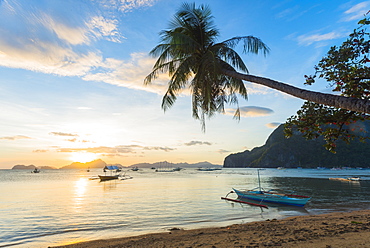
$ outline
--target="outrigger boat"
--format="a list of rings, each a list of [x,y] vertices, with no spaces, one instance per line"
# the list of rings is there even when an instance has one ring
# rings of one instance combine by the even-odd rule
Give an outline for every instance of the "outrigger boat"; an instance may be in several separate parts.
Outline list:
[[[260,181],[259,170],[258,171],[258,177],[259,187],[251,190],[240,190],[234,189],[229,193],[236,193],[238,196],[238,201],[242,201],[241,203],[246,203],[252,205],[258,205],[261,207],[267,207],[261,204],[265,202],[270,203],[275,203],[288,205],[302,207],[312,198],[308,196],[306,196],[287,193],[281,193],[276,190],[272,190],[266,191],[261,187]],[[259,204],[250,204],[250,202],[243,201],[245,199],[253,200],[259,202]],[[230,200],[230,198],[225,197],[224,200]]]
[[[122,170],[117,166],[105,166],[103,169],[104,173],[107,173],[105,172],[110,171],[110,175],[98,175],[101,181],[105,181],[109,180],[120,179],[118,178],[122,175],[118,174],[116,174]]]

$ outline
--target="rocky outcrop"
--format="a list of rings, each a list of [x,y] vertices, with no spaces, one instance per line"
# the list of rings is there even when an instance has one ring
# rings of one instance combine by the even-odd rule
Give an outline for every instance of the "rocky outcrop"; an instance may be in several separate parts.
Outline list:
[[[328,151],[323,147],[325,143],[323,139],[307,140],[297,133],[287,140],[283,132],[284,126],[281,125],[273,131],[263,146],[252,149],[251,151],[247,150],[239,153],[231,154],[225,158],[223,167],[228,168],[242,168],[246,167],[263,168],[269,168],[282,167],[291,168],[295,167],[312,168],[320,166],[329,167],[370,167],[370,157],[367,155],[370,150],[370,142],[364,143],[357,141],[353,141],[349,144],[339,141],[337,142],[336,155]]]

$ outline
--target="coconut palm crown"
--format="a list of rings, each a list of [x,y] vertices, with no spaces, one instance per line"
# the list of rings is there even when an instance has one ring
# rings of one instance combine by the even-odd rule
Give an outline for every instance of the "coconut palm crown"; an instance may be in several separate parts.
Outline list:
[[[238,106],[233,117],[240,119],[240,114],[238,103],[238,93],[242,98],[247,99],[247,91],[242,79],[226,75],[224,71],[234,71],[239,70],[248,74],[248,69],[238,54],[234,49],[239,42],[243,43],[243,52],[256,54],[261,53],[265,55],[269,52],[269,48],[258,38],[251,36],[246,36],[236,37],[220,42],[216,42],[220,32],[215,28],[210,8],[205,5],[201,5],[197,8],[194,3],[192,4],[184,3],[175,15],[168,30],[160,31],[161,43],[154,48],[150,53],[154,57],[158,57],[152,71],[145,79],[144,83],[149,84],[156,79],[159,74],[164,73],[168,73],[170,77],[168,84],[168,88],[162,100],[162,107],[165,111],[172,106],[183,89],[190,88],[192,96],[192,113],[194,118],[201,120],[203,131],[205,128],[205,118],[210,117],[217,113],[225,111],[225,104],[234,104]]]

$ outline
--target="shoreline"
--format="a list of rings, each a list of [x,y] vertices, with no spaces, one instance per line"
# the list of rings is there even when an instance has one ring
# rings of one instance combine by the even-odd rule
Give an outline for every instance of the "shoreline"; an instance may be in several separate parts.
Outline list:
[[[78,243],[55,246],[48,246],[51,248],[96,248],[109,247],[113,248],[126,247],[149,247],[153,248],[174,247],[212,247],[216,248],[237,247],[298,247],[302,248],[315,247],[332,248],[357,247],[370,247],[370,210],[359,210],[348,212],[336,212],[327,214],[298,216],[285,218],[280,220],[276,219],[239,224],[222,227],[218,227],[186,230],[177,229],[166,232],[141,235],[137,236],[107,239],[95,240]]]

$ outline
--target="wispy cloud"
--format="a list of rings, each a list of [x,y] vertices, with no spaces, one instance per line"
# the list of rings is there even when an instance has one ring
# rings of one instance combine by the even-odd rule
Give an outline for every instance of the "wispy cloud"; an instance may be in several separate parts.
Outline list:
[[[93,16],[90,20],[86,25],[88,28],[89,32],[95,36],[95,38],[100,39],[105,39],[110,41],[119,43],[124,39],[123,35],[119,32],[117,27],[118,25],[118,21],[114,19],[109,19],[105,18],[102,16]]]
[[[53,12],[47,13],[35,8],[26,2],[18,3],[6,1],[2,6],[2,17],[8,21],[0,23],[0,30],[7,34],[1,36],[0,43],[0,66],[30,70],[50,74],[54,74],[62,76],[84,76],[92,70],[102,65],[105,61],[102,56],[102,52],[96,49],[91,43],[103,39],[119,43],[122,37],[118,30],[118,21],[112,18],[94,15],[87,11],[86,5],[79,8],[86,11],[69,13],[68,18],[63,18],[57,15]],[[77,6],[65,6],[72,9],[78,7],[79,3],[71,3]],[[7,25],[10,23],[17,23],[17,25]],[[68,5],[68,1],[64,4]]]
[[[41,13],[33,19],[32,26],[37,30],[43,30],[45,33],[44,29],[48,30],[49,35],[55,34],[57,39],[64,42],[68,44],[74,45],[87,44],[91,41],[88,35],[88,29],[83,26],[71,26],[65,23],[56,20],[51,16],[45,13]]]
[[[61,147],[56,148],[57,152],[66,152],[70,153],[77,152],[83,152],[94,153],[102,155],[114,155],[133,154],[145,151],[149,151],[151,150],[168,152],[176,150],[176,148],[165,147],[155,146],[151,146],[129,145],[120,145],[118,146],[111,147],[105,146],[91,147],[83,148],[59,148]]]
[[[254,106],[243,106],[245,107],[240,107],[240,116],[243,117],[252,117],[267,116],[272,114],[275,112],[271,109],[262,107]],[[225,114],[230,115],[234,115],[235,111],[235,109],[226,109],[225,112]]]
[[[38,150],[34,150],[31,152],[38,153],[45,153],[49,151],[50,150],[42,149],[36,149]]]
[[[162,94],[166,91],[166,87],[169,79],[165,74],[159,75],[157,79],[146,87],[143,83],[145,78],[150,72],[155,61],[154,59],[143,53],[132,53],[130,60],[125,61],[109,58],[99,64],[95,69],[90,71],[83,76],[82,79],[88,81],[97,81],[128,88],[147,91]]]
[[[175,148],[163,147],[151,147],[145,146],[147,147],[143,147],[143,150],[159,150],[167,152],[171,151],[176,150]]]
[[[343,21],[347,21],[358,20],[364,17],[364,16],[370,9],[370,1],[365,1],[355,5],[343,13],[347,14],[345,15],[347,16],[343,18]]]
[[[197,141],[191,141],[183,144],[186,146],[190,146],[199,145],[211,145],[213,144],[209,142]]]
[[[310,45],[315,42],[317,42],[331,40],[344,37],[346,36],[346,34],[333,31],[325,34],[320,34],[302,35],[298,36],[297,39],[300,45]]]
[[[271,122],[273,123],[268,123],[267,122],[266,127],[271,128],[273,129],[278,127],[281,123],[275,122]]]
[[[118,0],[98,0],[99,4],[103,7],[109,9],[114,9],[123,12],[129,12],[135,9],[143,7],[148,7],[153,5],[158,0],[124,0],[126,1]]]
[[[216,152],[222,154],[228,153],[230,153],[232,152],[227,150],[221,149],[220,149]]]
[[[0,137],[0,140],[15,140],[28,139],[32,139],[32,138],[27,136],[21,135],[16,135],[14,136]]]
[[[65,136],[74,137],[78,137],[79,135],[71,133],[57,132],[51,132],[48,134],[56,136]]]
[[[93,108],[87,107],[79,107],[76,109],[81,110],[90,110]]]
[[[7,7],[1,6],[2,16],[7,22],[0,23],[0,30],[7,34],[0,37],[0,66],[15,68],[62,76],[77,76],[86,81],[97,81],[128,88],[163,94],[166,90],[168,78],[165,74],[161,75],[149,86],[143,86],[143,80],[150,72],[154,63],[154,59],[143,53],[132,53],[130,59],[121,60],[104,56],[104,52],[98,49],[96,43],[101,40],[107,40],[113,42],[121,42],[124,37],[118,30],[120,23],[107,11],[95,11],[87,12],[89,8],[95,9],[97,4],[106,8],[126,12],[138,8],[152,6],[157,0],[132,0],[128,1],[112,0],[106,0],[92,3],[83,3],[81,7],[82,13],[70,12],[67,19],[62,17],[51,10],[47,13],[39,9],[35,10],[31,3],[23,2],[17,4],[9,1],[4,2]],[[82,3],[75,3],[75,5],[65,6],[72,9]],[[7,23],[18,23],[15,28]],[[95,13],[103,13],[98,15]]]

